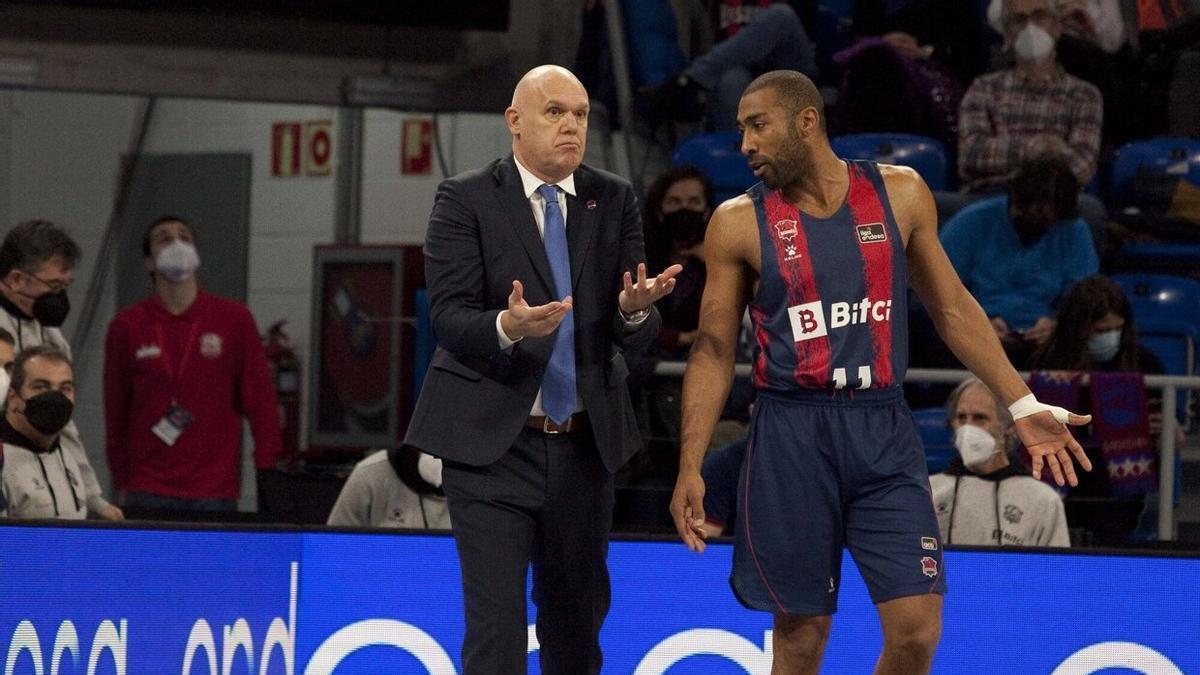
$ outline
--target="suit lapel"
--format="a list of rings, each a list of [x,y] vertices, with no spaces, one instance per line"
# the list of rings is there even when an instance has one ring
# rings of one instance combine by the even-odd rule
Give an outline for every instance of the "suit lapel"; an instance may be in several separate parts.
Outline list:
[[[572,288],[577,288],[583,267],[589,253],[597,231],[596,222],[597,206],[594,182],[589,172],[582,166],[575,173],[575,184],[576,196],[567,195],[567,234],[572,276]]]
[[[531,261],[535,270],[548,297],[555,297],[553,278],[544,245],[531,209],[529,199],[525,196],[519,173],[515,165],[515,160],[510,156],[498,164],[495,174],[499,184],[497,188],[497,197],[509,222]],[[521,281],[528,285],[528,280]]]

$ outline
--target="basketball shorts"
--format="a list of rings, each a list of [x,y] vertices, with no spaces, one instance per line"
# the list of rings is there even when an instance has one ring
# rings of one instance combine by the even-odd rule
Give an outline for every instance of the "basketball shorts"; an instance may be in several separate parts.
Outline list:
[[[901,597],[945,592],[942,544],[931,496],[922,442],[900,387],[890,389],[780,392],[760,391],[755,405],[746,456],[738,480],[736,542],[731,584],[739,600],[748,608],[777,613],[828,615],[836,612],[843,548],[848,549],[876,604]]]

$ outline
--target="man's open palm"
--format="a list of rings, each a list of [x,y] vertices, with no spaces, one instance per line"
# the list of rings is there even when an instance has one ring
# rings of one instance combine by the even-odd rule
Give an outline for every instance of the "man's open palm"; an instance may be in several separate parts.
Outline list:
[[[1068,425],[1077,426],[1087,424],[1092,420],[1090,415],[1067,414],[1067,423],[1060,422],[1050,411],[1043,411],[1014,421],[1016,433],[1032,457],[1032,476],[1040,481],[1043,465],[1049,466],[1056,483],[1061,486],[1068,482],[1072,487],[1078,485],[1072,454],[1084,470],[1091,471],[1092,465],[1083,449],[1070,432]]]

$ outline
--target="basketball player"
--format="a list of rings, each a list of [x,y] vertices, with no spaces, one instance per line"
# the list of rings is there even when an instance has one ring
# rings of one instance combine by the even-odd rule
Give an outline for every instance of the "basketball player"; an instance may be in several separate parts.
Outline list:
[[[794,71],[771,71],[751,82],[737,110],[743,151],[761,183],[719,207],[708,226],[705,248],[708,270],[698,333],[684,378],[681,468],[671,507],[679,535],[692,550],[704,550],[702,456],[731,384],[739,320],[748,302],[758,344],[752,379],[758,392],[747,451],[738,484],[739,521],[731,582],[738,599],[749,608],[774,613],[774,675],[817,673],[836,606],[843,547],[848,547],[878,608],[885,642],[875,673],[928,673],[940,634],[944,573],[938,526],[931,500],[922,445],[901,390],[907,359],[906,289],[911,282],[930,312],[947,346],[1011,408],[1019,436],[1033,457],[1034,477],[1047,465],[1058,484],[1077,482],[1071,454],[1089,471],[1091,465],[1065,424],[1086,424],[1090,418],[1038,403],[1007,359],[985,314],[959,281],[938,242],[934,201],[922,179],[909,168],[836,158],[826,137],[821,97],[810,79]]]

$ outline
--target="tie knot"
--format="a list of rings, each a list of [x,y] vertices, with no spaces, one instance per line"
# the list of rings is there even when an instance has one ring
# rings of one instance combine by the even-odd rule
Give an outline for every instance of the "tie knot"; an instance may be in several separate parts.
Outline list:
[[[558,189],[556,185],[544,184],[537,189],[537,190],[547,204],[552,202],[557,204],[558,196]]]

